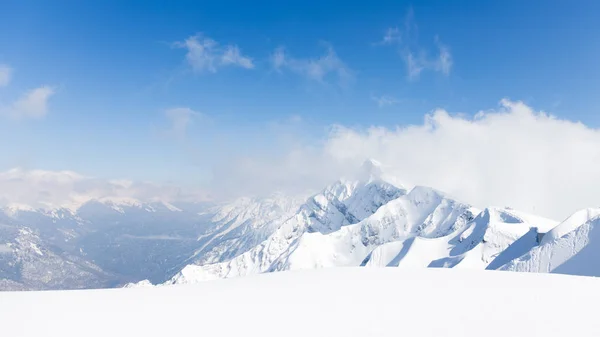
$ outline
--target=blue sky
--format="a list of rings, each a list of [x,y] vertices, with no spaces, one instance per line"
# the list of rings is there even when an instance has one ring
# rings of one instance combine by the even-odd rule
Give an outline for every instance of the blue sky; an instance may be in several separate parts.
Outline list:
[[[600,3],[593,1],[463,1],[375,2],[303,1],[269,2],[226,1],[216,2],[190,1],[62,1],[2,1],[0,10],[0,63],[11,69],[8,83],[0,86],[0,152],[0,171],[17,166],[50,170],[71,170],[98,177],[181,182],[202,182],[210,177],[214,162],[237,153],[260,156],[287,149],[280,142],[318,142],[326,138],[332,123],[358,128],[421,124],[425,114],[436,108],[473,115],[480,110],[495,108],[502,97],[523,101],[537,109],[594,127],[599,126],[600,54]],[[43,106],[14,105],[29,92],[45,86],[51,90]],[[193,41],[212,44],[213,66],[206,66],[206,56],[185,58]],[[180,111],[191,123],[178,119],[185,126],[175,130],[166,111],[173,108],[190,109]],[[279,49],[284,61],[278,66],[272,60]],[[235,57],[223,62],[226,52]]]

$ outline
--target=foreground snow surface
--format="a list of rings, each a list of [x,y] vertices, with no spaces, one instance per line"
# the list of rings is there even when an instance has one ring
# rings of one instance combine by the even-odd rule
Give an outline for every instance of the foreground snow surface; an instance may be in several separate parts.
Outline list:
[[[332,268],[317,270],[284,272],[205,282],[200,284],[142,288],[122,289],[0,293],[1,335],[14,336],[171,336],[401,336],[600,336],[595,307],[600,301],[600,279],[562,275],[440,269],[358,268]]]

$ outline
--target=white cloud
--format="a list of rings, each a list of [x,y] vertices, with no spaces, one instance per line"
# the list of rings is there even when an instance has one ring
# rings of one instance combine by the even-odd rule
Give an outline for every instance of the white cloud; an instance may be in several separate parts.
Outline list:
[[[389,45],[399,43],[403,42],[402,41],[402,33],[398,27],[391,27],[386,30],[382,40],[378,43],[376,44],[383,45]]]
[[[12,68],[7,65],[3,64],[0,64],[0,87],[4,87],[7,86],[10,82],[12,78],[12,74],[13,72]]]
[[[170,125],[168,133],[173,136],[181,139],[185,138],[188,128],[192,122],[193,118],[202,116],[202,114],[191,109],[187,107],[177,107],[175,108],[167,109],[165,112],[166,117],[169,119]]]
[[[600,166],[600,130],[538,112],[522,103],[502,100],[500,108],[478,113],[475,118],[453,115],[443,110],[437,110],[426,116],[424,123],[394,128],[372,127],[365,129],[355,129],[339,126],[333,128],[327,139],[320,141],[302,138],[302,131],[295,135],[298,141],[269,155],[262,151],[260,155],[248,153],[223,163],[215,173],[215,180],[224,191],[243,193],[254,191],[268,192],[274,190],[301,191],[308,188],[318,189],[342,175],[349,175],[366,158],[375,158],[389,166],[390,172],[406,183],[431,186],[480,207],[493,206],[508,206],[559,220],[580,208],[600,205],[598,170]]]
[[[407,74],[408,80],[414,80],[418,79],[424,70],[429,70],[439,72],[446,76],[450,75],[451,70],[453,63],[453,59],[448,47],[444,45],[436,38],[436,44],[438,48],[438,54],[433,58],[428,57],[426,50],[420,50],[418,55],[416,55],[408,48],[402,51],[401,52],[406,64]]]
[[[371,95],[371,99],[381,108],[397,104],[400,101],[395,98],[390,96],[388,96],[384,95],[380,96]]]
[[[255,68],[251,58],[241,55],[239,48],[236,46],[228,46],[225,51],[221,59],[222,64],[227,65],[237,65],[244,68],[249,69]]]
[[[425,59],[421,57],[416,57],[409,51],[406,56],[406,62],[408,78],[411,80],[417,79],[425,68],[427,63]]]
[[[439,55],[433,67],[438,71],[442,72],[445,76],[449,75],[453,64],[453,59],[448,47],[440,43],[436,36],[436,42],[438,46],[439,50]]]
[[[271,61],[273,68],[279,71],[287,69],[310,80],[325,83],[330,78],[336,78],[340,85],[347,85],[353,78],[352,73],[346,65],[337,55],[332,47],[328,45],[325,55],[315,58],[295,58],[289,55],[283,47],[277,48],[271,56]]]
[[[178,48],[182,48],[187,50],[186,59],[194,71],[201,73],[206,71],[214,73],[221,67],[230,66],[236,66],[248,69],[254,68],[253,60],[250,57],[242,55],[237,45],[227,45],[223,47],[213,39],[199,35],[189,37],[182,42],[177,42],[173,45]]]
[[[25,93],[8,107],[3,109],[5,114],[16,119],[38,119],[43,117],[47,114],[48,108],[48,101],[53,94],[54,96],[55,90],[49,86],[42,86]]]
[[[17,168],[0,173],[0,208],[12,204],[28,205],[34,208],[46,208],[64,207],[73,209],[92,199],[103,199],[122,200],[133,199],[147,202],[152,201],[164,201],[168,202],[183,201],[199,201],[206,200],[207,195],[198,191],[185,190],[179,187],[167,185],[161,185],[145,182],[137,182],[126,180],[106,180],[89,177],[69,171],[26,170]]]
[[[418,41],[418,27],[415,20],[413,11],[411,7],[406,16],[404,22],[404,30],[400,30],[396,27],[388,28],[381,42],[377,44],[384,45],[396,45],[401,56],[406,64],[407,76],[409,80],[417,80],[424,70],[439,72],[446,76],[450,75],[453,63],[453,59],[449,47],[441,43],[439,37],[435,36],[434,41],[438,50],[433,57],[430,57],[430,51],[420,45]]]
[[[280,71],[282,67],[286,65],[287,60],[286,59],[286,53],[284,48],[282,47],[278,47],[274,52],[271,57],[271,61],[274,69],[278,71]]]

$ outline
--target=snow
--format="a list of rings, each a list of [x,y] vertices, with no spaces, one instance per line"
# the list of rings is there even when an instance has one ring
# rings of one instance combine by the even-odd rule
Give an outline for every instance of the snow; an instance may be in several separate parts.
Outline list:
[[[128,197],[107,197],[88,201],[75,211],[63,208],[49,210],[14,204],[0,212],[0,226],[6,226],[0,233],[0,277],[5,279],[0,289],[51,289],[111,286],[149,287],[151,283],[180,284],[290,270],[353,266],[413,268],[438,267],[462,269],[496,269],[600,276],[600,250],[596,243],[594,227],[600,214],[600,209],[590,209],[578,212],[561,223],[508,208],[489,207],[481,211],[431,187],[415,186],[408,190],[385,172],[383,165],[375,160],[367,160],[355,179],[340,179],[313,196],[289,196],[278,192],[266,197],[245,197],[219,204],[170,203],[155,198],[151,203]]]
[[[141,208],[145,205],[140,201],[136,199],[127,197],[105,197],[98,199],[98,201],[110,207],[116,211],[120,213],[125,213],[124,207],[130,207]]]
[[[41,256],[43,256],[44,255],[40,249],[35,243],[31,242],[30,241],[30,246],[34,251],[37,254]]]
[[[439,267],[467,269],[496,269],[511,260],[520,256],[528,251],[537,244],[538,225],[546,229],[557,223],[550,220],[531,216],[511,210],[494,208],[487,208],[465,226],[459,226],[455,231],[448,231],[446,235],[432,238],[419,236],[415,236],[381,245],[374,249],[364,262],[364,266],[373,267],[393,266],[398,267]],[[516,213],[526,216],[516,217]],[[523,219],[528,219],[531,223]]]
[[[430,238],[413,237],[405,240],[392,242],[379,246],[371,253],[365,266],[370,267],[407,267],[411,268],[418,267],[423,268],[427,267],[434,261],[449,257],[452,247],[447,237],[437,238],[430,239]]]
[[[299,212],[262,243],[245,253],[225,262],[186,266],[166,284],[180,283],[196,283],[202,281],[243,276],[260,273],[288,270],[359,266],[412,268],[439,267],[465,269],[496,269],[528,252],[539,244],[539,236],[557,225],[555,221],[504,208],[488,208],[482,211],[452,199],[445,194],[429,187],[415,186],[409,193],[399,192],[386,200],[370,205],[371,201],[381,196],[389,196],[379,186],[388,186],[379,180],[368,183],[342,181],[327,188],[321,193],[311,198],[301,210],[312,208],[323,211],[321,216],[313,216],[314,211]]]
[[[13,249],[10,243],[3,243],[5,244],[0,244],[0,254],[5,253],[12,253],[13,251]]]
[[[573,276],[434,269],[408,270],[393,268],[339,268],[333,269],[269,274],[190,285],[124,289],[0,293],[0,313],[3,335],[19,337],[42,336],[50,334],[66,337],[77,336],[174,336],[204,335],[211,336],[348,336],[433,336],[489,337],[522,336],[600,336],[600,329],[594,308],[600,300],[600,280]]]
[[[550,231],[543,237],[539,246],[535,247],[522,256],[515,259],[502,266],[501,270],[524,272],[558,273],[591,276],[600,276],[600,230],[600,208],[598,209],[585,209],[575,213]]]
[[[123,288],[140,288],[147,287],[151,287],[154,285],[148,280],[143,280],[136,283],[130,283],[126,284]]]
[[[315,245],[316,249],[325,249],[325,258],[322,263],[313,257],[303,260],[303,251],[309,254],[318,254],[318,251],[306,251],[302,249],[298,250],[300,239],[307,234],[308,240],[317,239],[324,234],[333,234],[324,239],[333,238],[345,229],[344,227],[356,224],[375,213],[380,207],[405,194],[404,190],[381,180],[367,181],[356,181],[340,180],[326,188],[306,201],[293,216],[281,223],[271,235],[255,245],[242,254],[234,257],[228,261],[200,265],[192,264],[186,266],[167,283],[191,283],[219,278],[227,278],[279,270],[339,265],[327,260],[335,246],[330,246],[331,241]],[[297,250],[299,258],[291,258],[290,255]]]
[[[596,209],[592,208],[581,210],[575,213],[566,219],[547,233],[542,240],[542,244],[551,242],[556,240],[575,230],[590,220],[595,218],[600,217],[600,208]]]
[[[163,205],[169,210],[175,212],[181,212],[183,211],[179,208],[175,206],[170,203],[166,202],[162,202]]]
[[[9,203],[9,204],[5,206],[5,207],[1,209],[5,212],[4,213],[11,217],[17,216],[16,215],[20,212],[34,212],[35,210],[34,208],[28,205],[23,204],[19,203]]]

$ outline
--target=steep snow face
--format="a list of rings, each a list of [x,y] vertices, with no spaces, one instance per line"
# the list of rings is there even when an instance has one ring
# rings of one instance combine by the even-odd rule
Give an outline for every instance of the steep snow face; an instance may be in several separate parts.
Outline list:
[[[375,212],[383,205],[405,194],[405,190],[380,180],[366,181],[348,181],[340,180],[307,200],[295,215],[283,222],[275,232],[257,246],[246,252],[226,262],[204,265],[187,265],[167,283],[187,283],[210,279],[233,277],[282,269],[286,269],[286,260],[297,247],[298,239],[306,233],[325,234],[334,232],[346,226],[358,223]]]
[[[290,212],[295,212],[298,208],[305,198],[301,197],[289,197],[278,193],[266,198],[240,198],[231,203],[216,207],[208,211],[214,214],[211,221],[215,223],[230,224],[230,226],[236,227],[250,221],[252,228],[260,228],[272,221]]]
[[[366,181],[349,181],[341,180],[328,187],[320,193],[309,199],[306,204],[302,206],[302,210],[306,213],[311,220],[307,227],[308,232],[330,233],[339,229],[344,226],[356,223],[370,216],[383,205],[390,201],[406,193],[405,190],[383,181],[370,179]]]
[[[202,264],[222,262],[228,260],[249,250],[263,241],[268,237],[287,220],[295,214],[306,197],[301,196],[291,197],[278,193],[266,198],[241,198],[230,203],[211,208],[207,213],[215,213],[211,220],[213,224],[210,230],[198,237],[198,247],[194,252],[191,258],[187,259],[174,273],[178,271],[187,264]]]
[[[0,313],[3,335],[26,337],[50,336],[77,337],[84,335],[88,337],[127,336],[187,336],[200,333],[207,336],[305,337],[309,336],[386,337],[406,336],[437,337],[575,336],[586,337],[600,336],[596,307],[600,300],[600,279],[559,275],[431,269],[410,270],[394,268],[333,268],[329,269],[275,273],[243,278],[209,282],[199,285],[100,290],[0,293]]]
[[[187,266],[168,283],[193,283],[204,280],[231,277],[275,271],[361,265],[372,267],[390,266],[405,267],[453,267],[471,269],[495,269],[525,253],[539,244],[539,236],[556,225],[554,221],[529,215],[509,209],[488,208],[481,212],[466,204],[458,202],[431,188],[417,186],[407,194],[401,194],[378,207],[372,214],[355,223],[339,209],[347,211],[349,207],[341,207],[333,201],[327,204],[339,206],[329,208],[324,218],[309,216],[312,212],[300,212],[287,222],[271,237],[254,249],[227,262],[197,266]],[[323,211],[326,207],[315,207],[314,199],[325,199],[324,195],[335,196],[334,200],[344,199],[348,205],[350,200],[364,200],[353,193],[355,185],[337,183],[312,199],[300,209],[305,210],[309,207]],[[361,187],[362,195],[373,188],[370,183]],[[331,218],[342,225],[331,226]],[[359,210],[369,203],[363,202]],[[322,219],[315,224],[314,219]]]
[[[425,237],[418,235],[407,239],[389,243],[379,246],[371,253],[363,265],[374,267],[390,266],[403,267],[436,267],[476,269],[495,269],[514,258],[523,254],[538,244],[538,234],[544,232],[556,224],[550,220],[531,216],[508,209],[487,208],[474,218],[466,225],[456,226],[444,236],[434,237]],[[471,214],[476,213],[471,210]]]
[[[406,195],[401,196],[380,207],[376,212],[359,223],[344,227],[335,232],[324,235],[320,233],[308,233],[299,239],[296,248],[274,266],[273,270],[302,269],[341,266],[357,266],[363,263],[368,254],[377,247],[393,241],[406,240],[415,236],[430,237],[439,237],[461,229],[473,218],[476,211],[469,206],[455,201],[432,189],[424,187],[415,187]]]
[[[600,276],[600,238],[600,208],[598,209],[587,209],[577,212],[550,231],[542,238],[540,246],[534,248],[522,256],[515,259],[500,268],[502,270],[528,272],[548,272],[590,276]]]
[[[539,243],[538,239],[541,233],[544,233],[557,224],[550,220],[531,216],[509,209],[488,208],[475,219],[471,230],[462,233],[459,239],[460,243],[456,247],[456,253],[461,254],[460,258],[455,267],[460,268],[492,269],[496,269],[512,259],[522,255]]]

